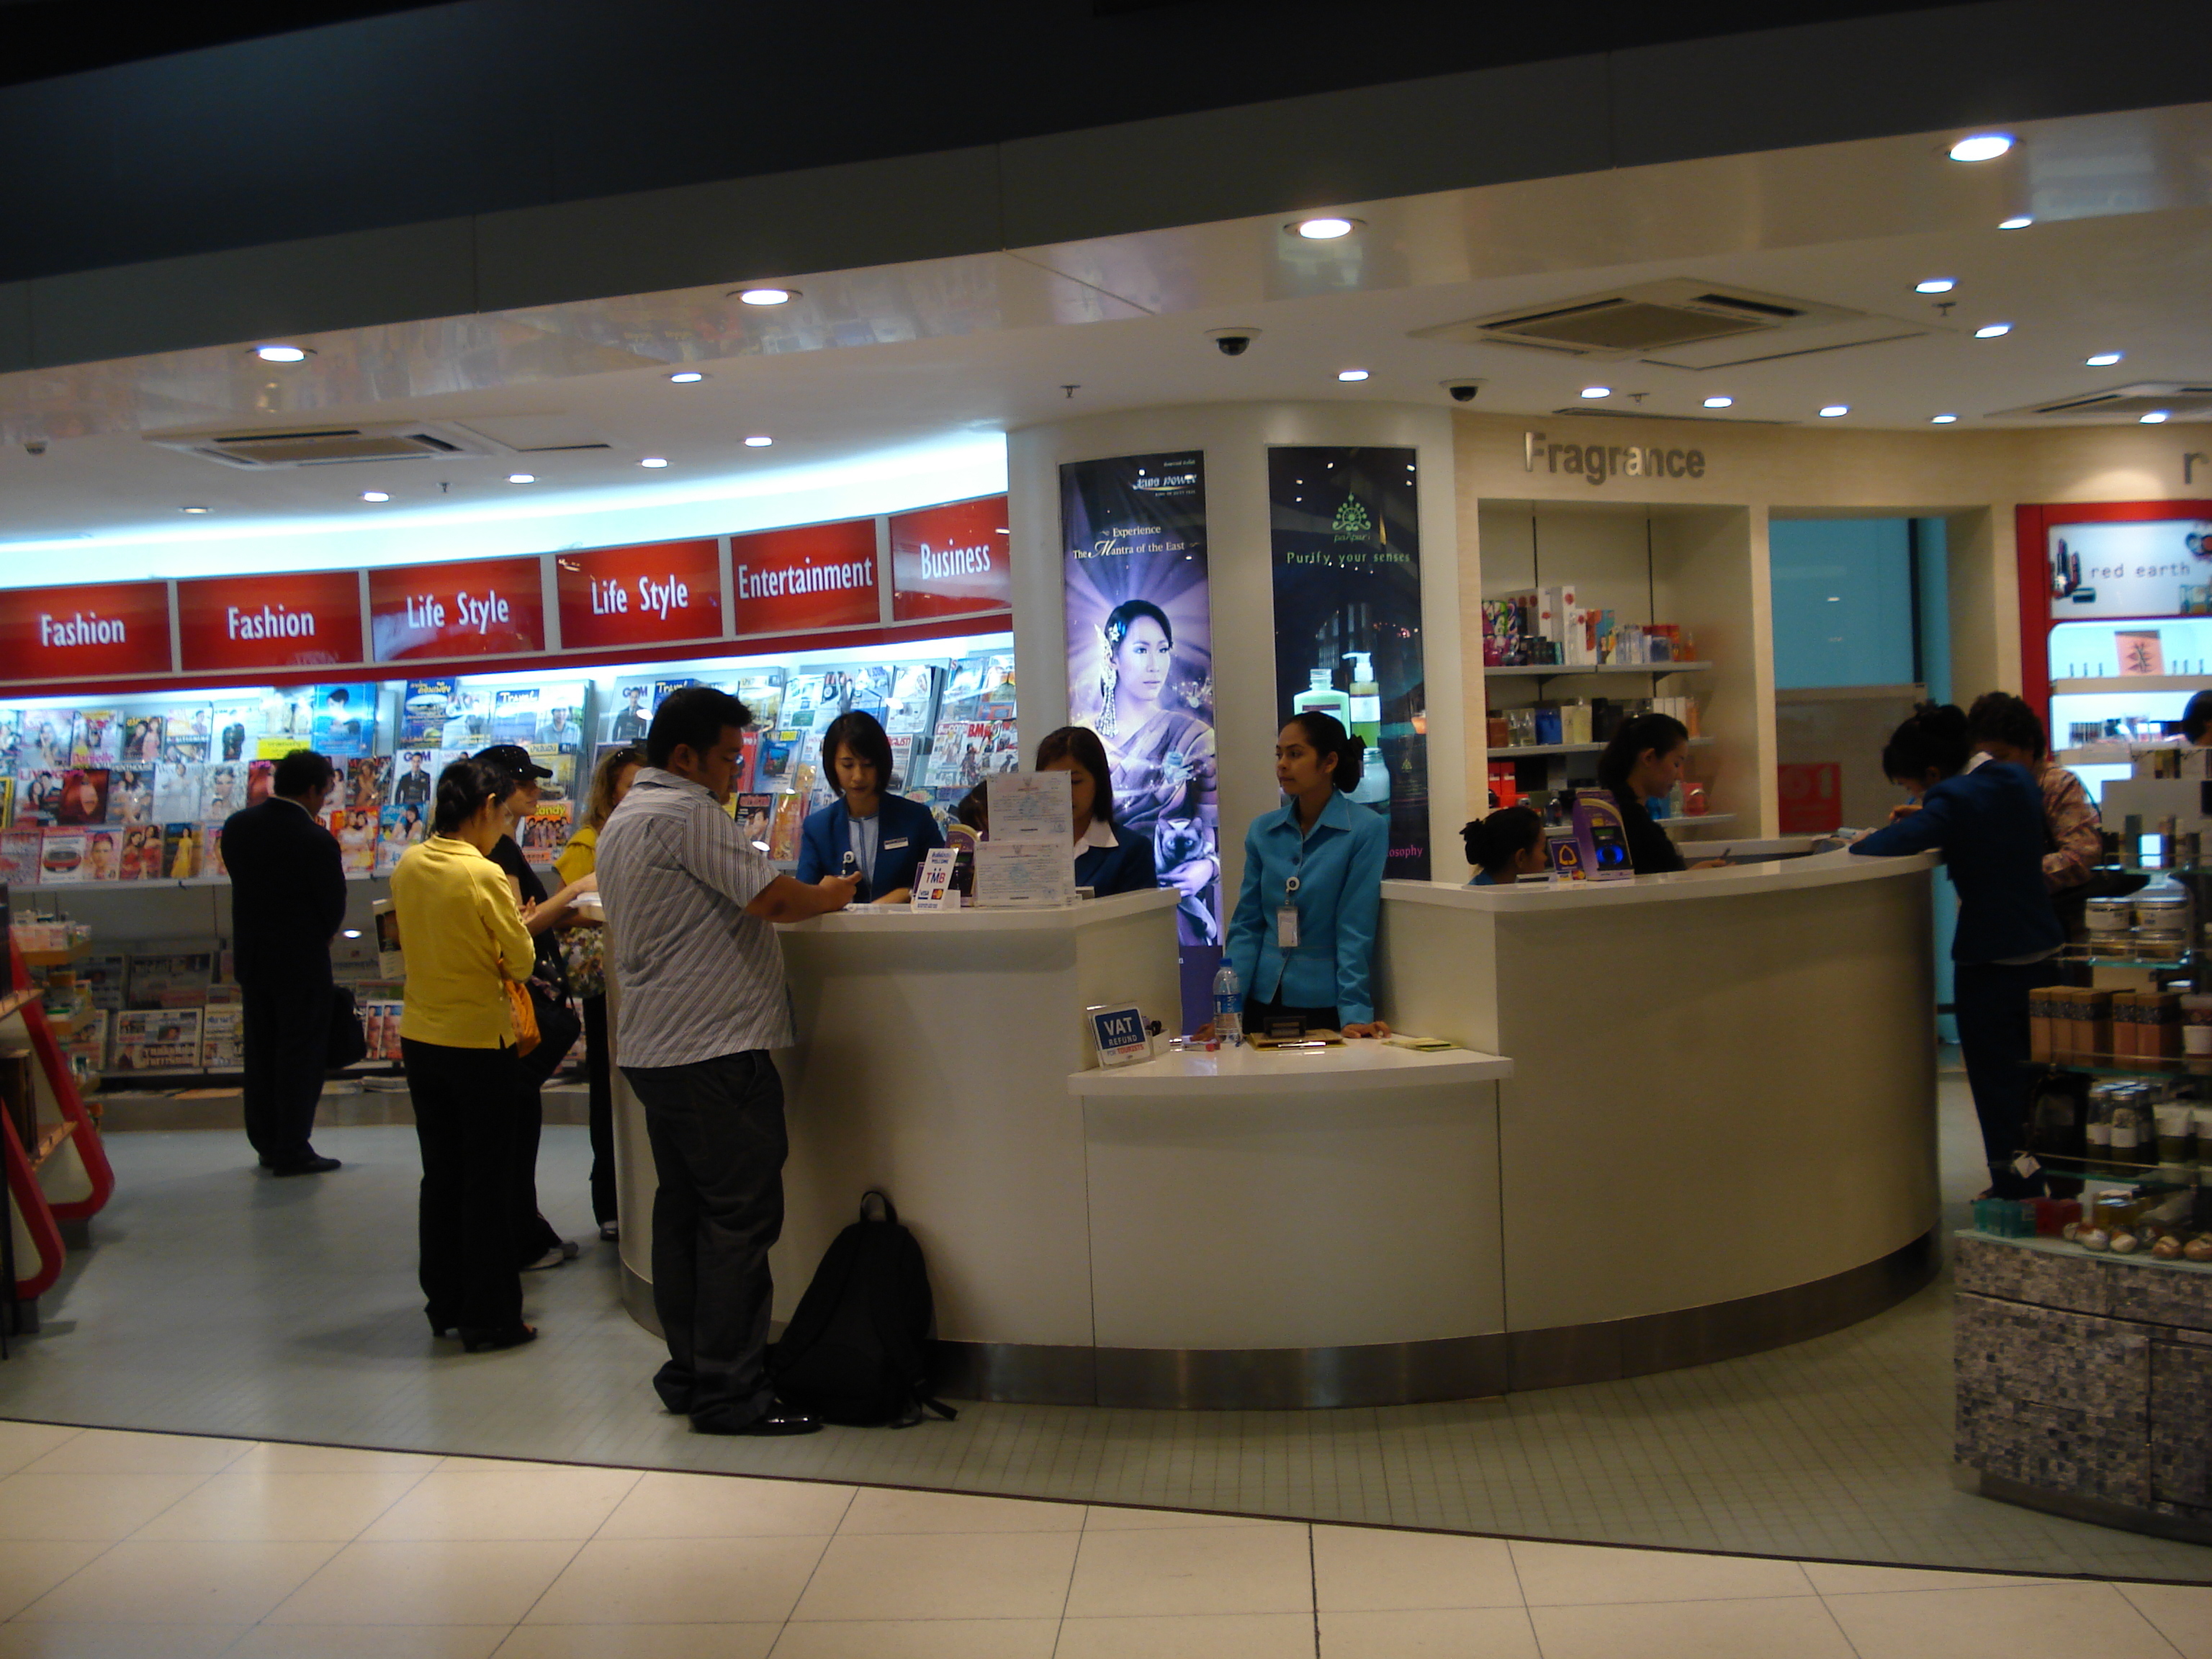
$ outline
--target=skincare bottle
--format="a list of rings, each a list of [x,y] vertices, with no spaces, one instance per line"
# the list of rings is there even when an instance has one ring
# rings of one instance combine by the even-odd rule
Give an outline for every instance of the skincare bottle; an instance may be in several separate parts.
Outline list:
[[[1381,732],[1380,690],[1372,666],[1372,653],[1366,652],[1346,653],[1345,659],[1353,664],[1349,700],[1348,731],[1362,738],[1371,750],[1378,745]]]
[[[1346,694],[1333,688],[1329,669],[1317,666],[1310,671],[1310,687],[1293,697],[1293,713],[1321,712],[1330,714],[1342,723],[1349,724],[1351,703]]]

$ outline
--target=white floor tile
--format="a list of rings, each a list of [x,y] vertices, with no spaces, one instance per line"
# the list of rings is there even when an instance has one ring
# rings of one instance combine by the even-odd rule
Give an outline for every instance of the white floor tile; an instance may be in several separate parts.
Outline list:
[[[2053,1582],[2046,1578],[1905,1567],[1890,1567],[1806,1561],[1802,1565],[1818,1594],[1834,1595],[1942,1589],[1990,1589]]]
[[[26,1473],[52,1474],[136,1474],[214,1473],[252,1449],[253,1443],[191,1435],[90,1429],[69,1439],[24,1466]]]
[[[1265,1527],[1283,1524],[1280,1521],[1267,1517],[1182,1510],[1093,1505],[1087,1510],[1085,1531],[1107,1531],[1158,1529],[1183,1530],[1200,1528]]]
[[[1754,1600],[1707,1600],[1530,1607],[1529,1615],[1544,1659],[1854,1659],[1853,1648],[1837,1627],[1826,1603],[1815,1597],[1770,1596]]]
[[[228,1468],[225,1473],[240,1473],[250,1470],[289,1474],[426,1474],[453,1461],[436,1454],[392,1451],[343,1446],[258,1442]]]
[[[650,1471],[626,1495],[594,1535],[599,1539],[709,1538],[758,1535],[826,1536],[836,1531],[855,1493],[851,1486],[814,1482],[762,1480],[745,1477]]]
[[[1055,1638],[1061,1639],[1060,1654],[1068,1652],[1056,1620],[1000,1619],[794,1623],[786,1627],[774,1650],[775,1659],[1054,1659]]]
[[[1538,1659],[1538,1650],[1528,1613],[1520,1607],[1443,1609],[1389,1612],[1322,1612],[1319,1616],[1319,1659]]]
[[[397,1542],[359,1540],[346,1546],[269,1617],[270,1623],[324,1625],[513,1624],[520,1621],[576,1553],[577,1545],[562,1540]]]
[[[506,1625],[419,1626],[261,1626],[248,1632],[222,1659],[489,1659],[509,1632]]]
[[[1155,1529],[1085,1534],[1066,1610],[1070,1618],[1204,1613],[1311,1612],[1313,1602],[1308,1528],[1279,1522],[1265,1528]]]
[[[799,1621],[1051,1619],[1063,1612],[1079,1535],[1071,1532],[1024,1532],[973,1534],[842,1535],[832,1540],[792,1618]]]
[[[1315,1641],[1313,1615],[1308,1613],[1232,1613],[1069,1618],[1062,1626],[1054,1659],[1312,1659]]]
[[[2084,1653],[2155,1651],[2156,1633],[2117,1588],[2103,1583],[2072,1583],[1990,1589],[1942,1589],[1838,1596],[1826,1601],[1860,1659],[1956,1659],[1963,1652],[2003,1654],[2009,1659],[2077,1659]]]
[[[232,1465],[193,1490],[131,1534],[137,1540],[351,1541],[424,1477],[417,1474],[276,1473]]]
[[[0,1419],[0,1477],[14,1473],[27,1463],[52,1451],[83,1431],[71,1426]]]
[[[1504,1540],[1363,1528],[1316,1526],[1313,1534],[1316,1604],[1322,1611],[1394,1610],[1520,1607],[1522,1596],[1510,1548]]]
[[[496,1659],[768,1659],[783,1627],[776,1622],[747,1624],[592,1626],[526,1625],[517,1627],[496,1650]]]
[[[789,1616],[828,1542],[820,1537],[746,1537],[730,1539],[653,1540],[594,1540],[581,1549],[527,1615],[527,1623],[556,1625],[735,1624],[783,1620]]]
[[[1808,1596],[1814,1591],[1802,1568],[1794,1562],[1653,1550],[1642,1550],[1515,1541],[1510,1546],[1524,1598],[1529,1606]]]
[[[2118,1584],[2119,1592],[2164,1634],[2185,1659],[2212,1659],[2212,1587],[2135,1583]]]
[[[641,1477],[637,1471],[620,1468],[474,1468],[458,1463],[425,1474],[369,1524],[362,1536],[371,1541],[400,1541],[449,1539],[585,1539],[592,1535]]]
[[[16,1615],[21,1621],[252,1624],[265,1616],[335,1554],[338,1546],[328,1543],[126,1541],[113,1546],[85,1568]]]
[[[868,1487],[858,1489],[839,1530],[848,1535],[945,1533],[1054,1532],[1082,1530],[1085,1511],[1081,1504],[1036,1502],[952,1493]]]
[[[0,1541],[26,1539],[114,1540],[128,1536],[207,1480],[208,1474],[37,1474],[26,1471],[0,1480]]]
[[[0,1623],[0,1659],[211,1659],[232,1646],[245,1632],[246,1627],[201,1625]]]
[[[59,1585],[103,1553],[109,1546],[97,1541],[22,1540],[0,1546],[0,1620],[6,1620]]]

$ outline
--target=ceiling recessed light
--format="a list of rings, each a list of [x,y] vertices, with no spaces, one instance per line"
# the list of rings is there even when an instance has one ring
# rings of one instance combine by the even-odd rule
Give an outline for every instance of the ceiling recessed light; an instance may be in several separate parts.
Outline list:
[[[696,371],[682,371],[672,374],[667,377],[672,383],[681,384],[696,383],[707,378],[703,373]]]
[[[1915,286],[1916,292],[1925,295],[1935,295],[1948,293],[1954,290],[1957,285],[1956,279],[1949,277],[1935,277],[1919,281]]]
[[[1730,396],[1715,396],[1704,398],[1703,406],[1709,409],[1721,409],[1732,407],[1734,400]]]
[[[1832,404],[1822,408],[1818,411],[1820,416],[1826,418],[1836,418],[1848,415],[1850,409],[1848,405],[1839,404]]]
[[[2165,423],[2170,417],[2170,411],[2158,410],[2147,413],[2139,417],[2140,423],[2148,424],[2157,424]]]
[[[189,505],[180,507],[182,512],[188,514],[207,514],[212,510],[206,506]]]
[[[1955,423],[1960,417],[1954,413],[1942,413],[1931,417],[1931,424],[1944,424]]]
[[[1610,396],[1612,388],[1603,386],[1589,386],[1581,389],[1579,396],[1585,399],[1601,399]]]
[[[527,484],[536,482],[535,475],[524,472],[518,472],[509,475],[507,481],[512,484]]]
[[[308,349],[289,344],[271,343],[258,346],[253,349],[253,355],[263,361],[276,363],[293,363],[301,362],[312,353]]]
[[[366,502],[379,503],[388,501],[391,498],[387,492],[374,489],[363,491],[360,498]]]
[[[665,468],[670,464],[665,458],[655,457],[641,458],[638,464],[643,467],[650,469]]]
[[[2008,323],[1991,323],[1975,329],[1974,337],[1980,339],[2000,337],[2009,333],[2013,325]]]
[[[737,290],[737,296],[743,304],[758,307],[773,307],[783,305],[799,296],[799,291],[778,287],[761,286]]]
[[[1359,368],[1340,371],[1336,378],[1341,382],[1354,382],[1364,381],[1370,378],[1370,371]]]
[[[1984,133],[1966,137],[1954,143],[1948,151],[1951,160],[1962,162],[1976,162],[1996,159],[2008,153],[2015,143],[2012,137],[2000,133]]]
[[[2033,215],[2018,215],[2000,222],[1997,228],[2002,230],[2015,230],[2030,227],[2036,222]]]
[[[757,434],[745,437],[743,441],[745,447],[758,448],[770,447],[774,441],[773,437],[764,434]]]
[[[2085,360],[2086,366],[2103,368],[2116,365],[2123,360],[2124,354],[2118,352],[2105,352],[2091,356]]]
[[[1294,222],[1289,228],[1304,239],[1322,240],[1340,239],[1350,234],[1359,227],[1362,222],[1351,218],[1336,216],[1320,216]]]

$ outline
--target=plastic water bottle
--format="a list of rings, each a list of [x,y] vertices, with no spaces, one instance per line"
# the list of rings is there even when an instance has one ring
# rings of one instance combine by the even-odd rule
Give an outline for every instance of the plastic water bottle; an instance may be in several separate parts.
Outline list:
[[[1216,1036],[1225,1046],[1239,1046],[1242,1042],[1241,1020],[1241,986],[1232,966],[1224,959],[1212,981],[1213,1026]]]

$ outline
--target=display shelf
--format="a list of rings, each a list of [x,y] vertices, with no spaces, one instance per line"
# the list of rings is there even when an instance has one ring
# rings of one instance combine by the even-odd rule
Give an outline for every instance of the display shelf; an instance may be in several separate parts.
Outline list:
[[[33,969],[65,967],[88,957],[93,954],[93,943],[87,939],[66,949],[57,951],[21,951],[21,955],[24,966]]]
[[[2197,1274],[2212,1274],[2212,1263],[2196,1263],[2182,1259],[2161,1260],[2144,1250],[2117,1255],[2108,1250],[2089,1250],[2071,1241],[2048,1237],[2012,1237],[1970,1228],[1959,1230],[1954,1237],[2021,1249],[2041,1254],[2108,1262],[2118,1265]]]
[[[0,1020],[9,1018],[39,1000],[44,995],[42,988],[33,987],[25,990],[0,994]]]
[[[1707,671],[1716,666],[1710,661],[1691,660],[1675,662],[1636,665],[1527,665],[1486,666],[1481,671],[1486,677],[1513,677],[1540,678],[1603,675],[1658,675]]]
[[[1702,815],[1685,815],[1656,819],[1662,829],[1670,830],[1677,828],[1734,823],[1737,815],[1731,813],[1709,813]],[[1563,836],[1573,833],[1571,825],[1547,825],[1545,831],[1548,836]]]
[[[2156,1078],[2212,1078],[2212,1055],[2185,1055],[2167,1057],[2090,1054],[2067,1050],[2035,1061],[2063,1070],[2097,1076]]]
[[[2039,1152],[2032,1154],[2046,1172],[2069,1178],[2157,1190],[2182,1190],[2200,1185],[2203,1171],[2195,1164],[2181,1166],[2184,1174],[2178,1176],[2164,1172],[2163,1166],[2154,1164],[2116,1164],[2109,1158]]]
[[[2164,875],[2191,877],[2212,876],[2212,866],[2200,865],[2154,866],[2129,866],[2119,864],[2101,864],[2092,867],[2100,872],[2154,877]]]
[[[1487,749],[1488,757],[1492,759],[1601,753],[1607,745],[1601,743],[1591,744],[1511,745]],[[1695,736],[1687,740],[1691,748],[1710,746],[1717,740],[1711,737]]]
[[[2050,684],[2052,696],[2089,695],[2135,692],[2191,692],[2212,688],[2212,675],[2194,674],[2187,675],[2101,677],[2054,678]]]

